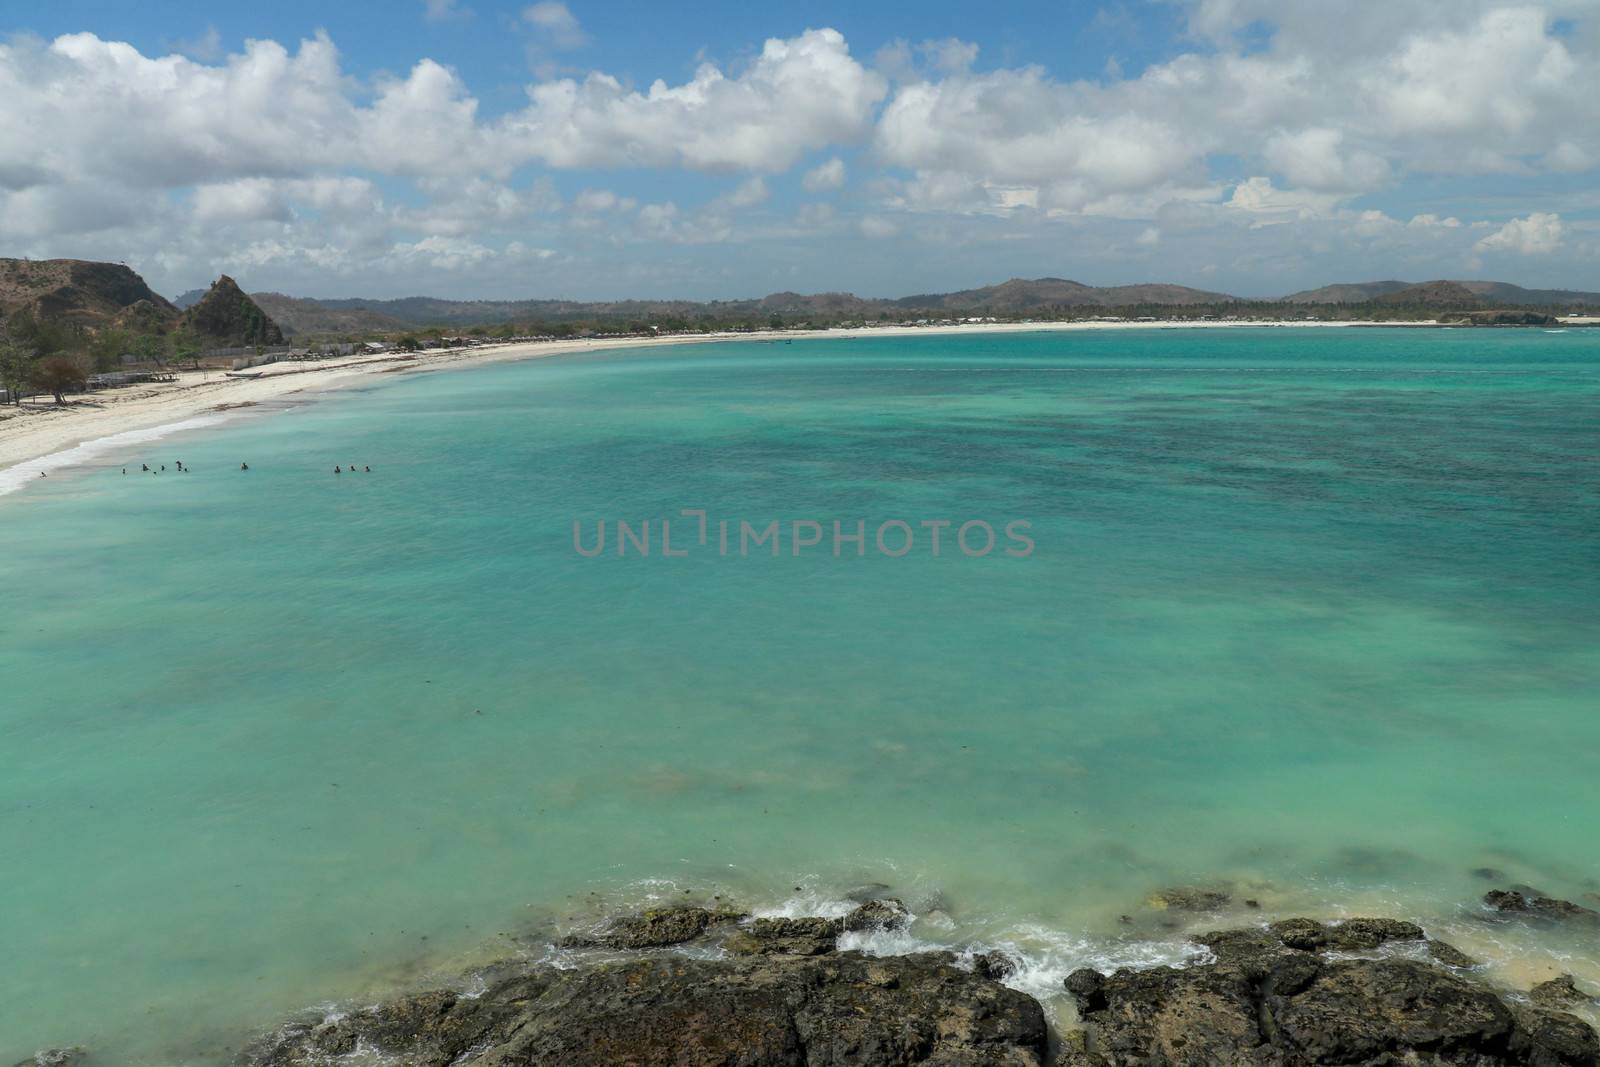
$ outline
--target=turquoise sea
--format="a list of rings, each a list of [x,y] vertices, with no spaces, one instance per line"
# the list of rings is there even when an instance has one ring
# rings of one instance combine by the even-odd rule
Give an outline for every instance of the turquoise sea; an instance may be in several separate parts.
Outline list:
[[[0,1063],[48,1045],[84,1044],[110,1064],[217,1064],[284,1014],[420,982],[505,952],[542,953],[549,930],[652,899],[721,896],[774,912],[833,907],[851,886],[883,882],[920,916],[903,944],[1014,944],[1030,961],[1017,983],[1045,994],[1074,966],[1182,959],[1182,930],[1292,913],[1400,915],[1445,933],[1513,987],[1565,970],[1600,982],[1600,941],[1484,923],[1476,898],[1511,882],[1600,907],[1600,331],[1246,329],[968,335],[700,345],[412,374],[137,446],[0,500]],[[822,546],[738,554],[737,523],[818,521]],[[1225,915],[1192,917],[1147,902],[1173,884],[1231,890]],[[978,559],[950,547],[954,528],[975,519],[995,526],[1000,546]],[[919,537],[903,557],[878,552],[871,532],[897,518]],[[833,520],[867,522],[866,556],[832,553]],[[654,531],[651,555],[615,554],[617,519]],[[573,521],[613,526],[602,556],[574,551]],[[1026,520],[1032,554],[1005,555],[1004,523]],[[947,521],[942,553],[932,555],[920,523]],[[717,552],[717,520],[734,522],[735,549]],[[660,554],[662,518],[686,556]]]

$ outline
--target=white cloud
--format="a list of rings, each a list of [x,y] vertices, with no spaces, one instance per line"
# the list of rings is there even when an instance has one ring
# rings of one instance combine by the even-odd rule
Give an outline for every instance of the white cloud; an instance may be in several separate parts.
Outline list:
[[[1477,242],[1475,249],[1480,252],[1510,252],[1527,256],[1551,254],[1560,248],[1566,228],[1558,214],[1537,212],[1523,218],[1513,219],[1494,233]]]
[[[802,185],[807,191],[817,192],[840,189],[844,184],[846,175],[846,166],[841,158],[835,157],[806,172],[802,180]]]
[[[425,18],[431,22],[443,22],[470,16],[472,10],[459,6],[459,0],[423,0]]]
[[[392,76],[352,77],[326,34],[297,42],[249,41],[228,55],[211,33],[160,57],[89,34],[0,40],[0,241],[19,253],[136,260],[193,281],[236,263],[323,277],[505,276],[505,264],[572,263],[622,245],[686,257],[694,246],[748,247],[798,226],[832,234],[894,237],[915,211],[917,240],[948,243],[977,274],[1017,272],[1016,250],[1037,241],[1045,272],[1066,244],[1147,266],[1158,241],[1162,267],[1279,280],[1349,252],[1353,269],[1414,277],[1449,276],[1474,253],[1516,254],[1556,285],[1594,250],[1582,177],[1528,190],[1528,175],[1592,173],[1600,163],[1600,11],[1595,0],[1416,0],[1349,11],[1317,0],[1182,0],[1196,44],[1135,73],[1066,81],[1036,67],[978,69],[976,46],[956,39],[888,45],[869,69],[831,29],[770,40],[747,59],[703,63],[687,78],[636,85],[610,73],[532,80],[523,103],[490,115],[468,84],[480,75],[414,56]],[[580,173],[565,205],[546,171],[600,168],[683,169],[729,175],[658,195],[654,205],[595,186],[612,180]],[[548,55],[581,42],[585,30],[570,6],[542,2],[521,10],[525,37]],[[1430,205],[1418,174],[1495,176],[1449,186],[1505,204],[1493,226]],[[752,211],[802,159],[817,163],[796,178],[814,201],[850,183],[865,200],[860,217],[815,204]],[[1372,212],[1360,196],[1397,187],[1411,221]],[[470,0],[424,0],[423,15],[464,17]],[[830,272],[874,269],[819,256],[819,285],[835,286]],[[606,285],[634,277],[612,263]],[[1184,258],[1209,240],[1217,251]],[[663,71],[686,57],[661,55]]]
[[[281,192],[278,181],[262,178],[247,178],[228,182],[200,186],[195,189],[193,197],[194,218],[203,223],[246,221],[287,221],[290,217],[288,204]]]
[[[221,36],[215,24],[208,26],[203,33],[193,38],[177,40],[174,44],[175,50],[193,59],[204,62],[214,61],[223,54]]]
[[[1278,189],[1268,176],[1254,176],[1236,185],[1227,203],[1228,207],[1257,216],[1261,221],[1318,218],[1331,214],[1341,199],[1337,196],[1301,190]]]
[[[1264,150],[1266,162],[1296,186],[1315,191],[1351,193],[1369,191],[1384,185],[1390,178],[1390,167],[1386,160],[1368,151],[1350,149],[1345,145],[1346,135],[1342,130],[1324,127],[1313,127],[1293,132],[1280,132],[1268,138]]]
[[[1260,166],[1282,188],[1348,198],[1390,185],[1412,172],[1459,174],[1520,173],[1538,169],[1580,173],[1600,161],[1600,125],[1593,121],[1593,100],[1600,97],[1600,34],[1554,32],[1558,15],[1597,14],[1593,0],[1552,0],[1539,7],[1475,0],[1422,0],[1363,10],[1360,17],[1320,0],[1197,0],[1187,5],[1191,31],[1219,45],[1215,52],[1193,51],[1148,68],[1136,78],[1064,83],[1033,67],[973,73],[968,64],[936,78],[909,71],[911,49],[903,45],[885,55],[900,84],[878,124],[875,144],[882,161],[917,172],[904,191],[909,206],[919,190],[942,193],[921,206],[931,210],[955,210],[950,191],[964,186],[969,210],[988,211],[993,186],[1034,186],[1047,212],[1091,213],[1101,201],[1201,183],[1207,159],[1226,154]],[[1236,34],[1257,23],[1274,30],[1267,47],[1248,47]]]
[[[420,260],[432,268],[450,271],[458,271],[496,257],[493,249],[466,239],[436,236],[431,236],[416,242],[396,244],[394,254],[401,259]]]
[[[574,209],[583,213],[601,213],[613,211],[630,211],[638,205],[632,198],[622,197],[610,190],[586,189],[579,193],[573,200]]]
[[[885,91],[884,79],[853,60],[842,36],[833,30],[813,30],[788,40],[769,39],[749,69],[732,78],[713,64],[702,64],[690,82],[674,87],[657,80],[646,92],[631,90],[609,74],[591,74],[581,82],[566,78],[529,87],[530,106],[510,119],[506,129],[515,153],[557,167],[678,166],[707,170],[783,171],[809,150],[862,138]]]
[[[566,50],[578,48],[587,43],[588,39],[577,18],[566,5],[558,0],[543,0],[524,9],[522,16],[525,22],[541,31],[551,45],[556,48]]]
[[[771,195],[763,179],[758,176],[747,179],[719,202],[731,208],[741,208],[753,206],[763,202]]]
[[[895,236],[899,233],[899,227],[894,223],[886,219],[876,216],[869,216],[861,219],[858,225],[861,233],[870,238],[879,239]]]

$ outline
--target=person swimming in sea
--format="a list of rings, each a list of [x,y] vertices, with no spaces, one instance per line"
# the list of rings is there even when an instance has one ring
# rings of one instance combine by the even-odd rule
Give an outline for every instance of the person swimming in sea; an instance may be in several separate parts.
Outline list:
[[[371,469],[370,466],[366,466],[364,469],[365,474],[366,473],[371,473]]]
[[[148,464],[141,464],[142,471],[147,472],[151,471]]]
[[[242,471],[248,471],[249,469],[248,464],[242,462],[240,469]]]
[[[340,466],[336,465],[334,472],[336,475],[342,473]]]

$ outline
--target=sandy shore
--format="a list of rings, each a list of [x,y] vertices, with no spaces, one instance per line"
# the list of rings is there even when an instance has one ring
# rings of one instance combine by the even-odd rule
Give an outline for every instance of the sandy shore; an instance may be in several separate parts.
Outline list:
[[[23,486],[47,472],[86,462],[135,442],[225,421],[234,410],[342,388],[391,372],[418,372],[595,351],[753,340],[1089,330],[1302,327],[1368,325],[1434,325],[1430,323],[1255,323],[1199,322],[1150,323],[1092,322],[1088,323],[1018,323],[696,335],[508,344],[407,354],[394,353],[310,363],[279,363],[263,367],[258,378],[233,378],[221,371],[178,371],[174,382],[112,389],[76,398],[63,407],[38,397],[20,407],[0,406],[0,493]]]

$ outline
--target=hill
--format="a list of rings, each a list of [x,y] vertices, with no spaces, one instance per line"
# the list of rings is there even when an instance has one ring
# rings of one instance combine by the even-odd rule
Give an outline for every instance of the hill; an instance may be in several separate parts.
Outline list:
[[[1098,287],[1060,278],[1012,279],[998,285],[946,294],[926,294],[902,298],[891,303],[906,308],[961,310],[987,309],[1007,313],[1026,312],[1055,307],[1124,307],[1151,304],[1179,306],[1236,302],[1237,298],[1224,294],[1203,291],[1177,285],[1151,284]]]
[[[1096,287],[1062,279],[1049,278],[1033,280],[1013,279],[1000,285],[945,294],[927,294],[891,299],[865,298],[842,292],[811,294],[781,292],[754,299],[703,302],[679,300],[574,301],[570,300],[454,301],[420,296],[386,300],[296,298],[277,293],[254,294],[256,301],[293,336],[388,331],[429,326],[451,328],[519,322],[631,321],[764,322],[774,316],[790,321],[897,320],[915,316],[973,314],[1023,315],[1063,308],[1114,308],[1147,305],[1192,306],[1234,303],[1236,297],[1173,285],[1156,284]]]
[[[257,345],[280,345],[285,341],[282,331],[252,299],[242,291],[232,277],[223,274],[201,299],[182,313],[182,325],[208,341],[223,347],[237,347]]]
[[[1382,306],[1424,309],[1431,311],[1480,309],[1486,306],[1485,301],[1472,291],[1457,283],[1446,281],[1435,281],[1408,286],[1374,298],[1371,303]]]
[[[331,306],[337,303],[290,297],[280,293],[269,292],[252,294],[254,301],[282,330],[285,336],[330,335],[400,332],[413,328],[414,322],[365,306],[365,302],[354,302],[355,306]]]
[[[1295,293],[1279,298],[1280,302],[1300,304],[1350,304],[1365,303],[1410,287],[1415,283],[1393,280],[1359,283],[1340,283]]]
[[[72,327],[95,327],[129,317],[151,321],[165,321],[177,316],[177,308],[149,288],[140,276],[126,265],[76,260],[44,260],[0,259],[0,315],[8,317],[24,311],[38,319]]]
[[[1529,289],[1503,282],[1464,280],[1424,283],[1428,285],[1457,287],[1447,291],[1454,300],[1462,300],[1464,292],[1478,299],[1485,305],[1494,304],[1526,307],[1535,306],[1600,306],[1600,292]],[[1384,301],[1404,290],[1419,290],[1420,286],[1408,282],[1388,280],[1369,282],[1336,284],[1299,292],[1280,298],[1280,302],[1300,304],[1355,304]]]
[[[1600,306],[1600,292],[1542,289],[1528,289],[1508,283],[1488,281],[1460,281],[1455,283],[1494,304],[1525,306]]]

